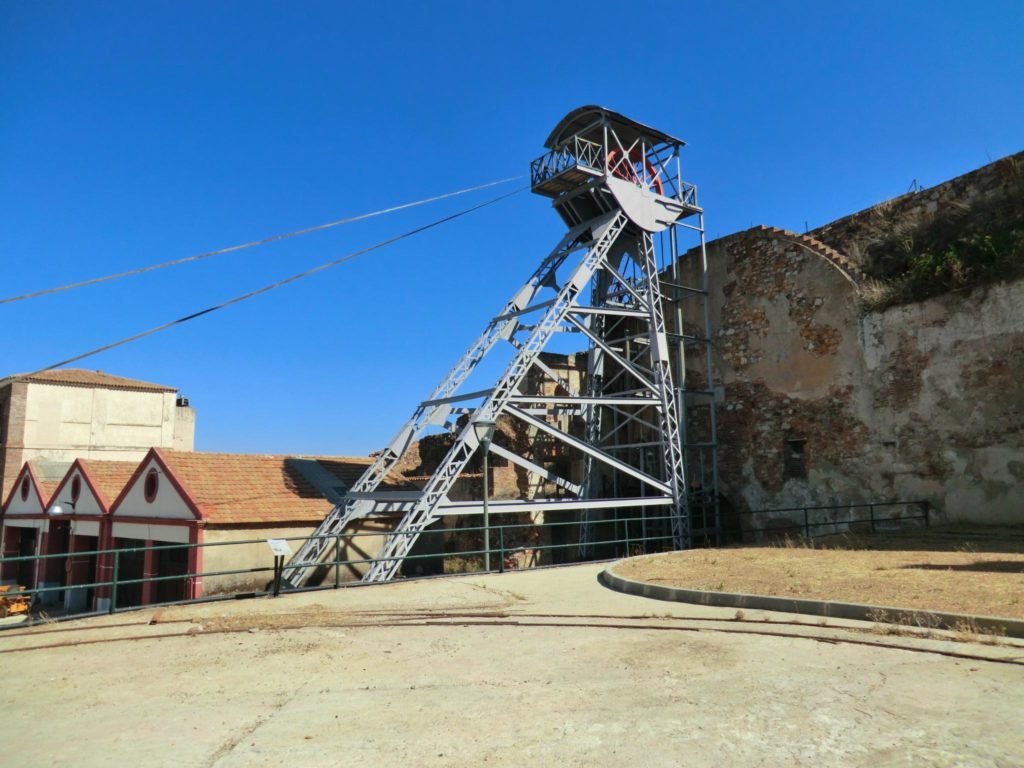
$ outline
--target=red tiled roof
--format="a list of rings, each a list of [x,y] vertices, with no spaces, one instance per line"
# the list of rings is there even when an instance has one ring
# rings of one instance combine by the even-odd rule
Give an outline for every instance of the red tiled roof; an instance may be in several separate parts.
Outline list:
[[[59,484],[59,481],[37,479],[37,483],[44,508],[48,505]]]
[[[113,389],[169,392],[174,392],[178,388],[113,375],[99,371],[72,368],[51,370],[33,374],[15,374],[0,381],[0,386],[13,382],[27,382],[86,386]]]
[[[319,523],[329,512],[334,505],[304,477],[295,466],[288,462],[289,456],[185,452],[156,449],[158,453],[198,506],[209,523],[233,525],[252,523]],[[339,486],[350,487],[372,461],[369,457],[311,457],[339,480]],[[412,488],[400,479],[382,484],[383,488]]]
[[[89,481],[102,498],[99,500],[103,507],[108,510],[132,476],[138,466],[138,462],[130,461],[82,460],[78,461]]]
[[[27,462],[30,466],[41,496],[41,501],[45,508],[47,507],[71,463],[41,458],[34,458]]]

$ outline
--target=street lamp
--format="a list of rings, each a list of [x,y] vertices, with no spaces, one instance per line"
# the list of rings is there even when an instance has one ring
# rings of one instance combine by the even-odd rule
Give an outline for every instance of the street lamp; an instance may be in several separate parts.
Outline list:
[[[494,435],[496,425],[494,421],[481,419],[473,423],[474,432],[483,452],[483,512],[485,536],[485,571],[489,572],[491,568],[490,563],[490,537],[488,499],[489,495],[488,478],[488,459],[489,447]]]
[[[63,504],[70,508],[72,514],[74,514],[76,506],[76,503],[72,501],[64,501],[50,507],[49,512],[51,515],[58,516],[65,513],[65,508],[59,505]]]

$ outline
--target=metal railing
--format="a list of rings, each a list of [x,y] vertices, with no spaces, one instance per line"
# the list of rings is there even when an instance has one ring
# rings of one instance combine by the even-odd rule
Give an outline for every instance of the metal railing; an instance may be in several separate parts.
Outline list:
[[[578,166],[584,166],[603,173],[605,166],[605,152],[601,144],[575,136],[567,142],[531,162],[530,166],[531,174],[531,186],[535,186],[550,178],[559,174],[570,168]]]
[[[629,517],[612,516],[594,522],[595,531],[590,558],[578,559],[579,538],[555,533],[579,527],[580,521],[493,524],[489,527],[479,526],[428,529],[419,533],[420,543],[405,557],[341,557],[345,548],[358,550],[360,539],[382,540],[385,536],[418,534],[411,532],[376,531],[283,538],[290,543],[328,539],[334,558],[313,562],[289,563],[289,568],[318,569],[323,573],[319,584],[284,591],[337,588],[361,585],[360,581],[345,581],[343,572],[354,574],[376,561],[403,560],[414,568],[417,563],[432,563],[429,575],[481,572],[485,553],[496,555],[497,571],[607,559],[672,550],[671,514],[652,514]],[[270,595],[275,592],[274,575],[280,576],[266,538],[223,542],[183,543],[0,558],[4,575],[21,563],[30,563],[38,574],[49,561],[95,558],[96,580],[77,583],[47,584],[4,594],[6,598],[30,597],[36,609],[46,595],[62,600],[67,590],[98,590],[108,605],[101,610],[65,611],[64,616],[84,616],[116,612],[152,605]],[[794,530],[811,539],[817,529],[866,523],[872,531],[891,528],[894,523],[921,520],[928,526],[931,512],[927,501],[789,507],[741,513],[749,517],[799,512],[799,521],[757,528],[744,526],[744,533],[783,533]],[[127,574],[129,562],[137,569],[139,556],[174,551],[180,554],[195,549],[211,552],[221,547],[263,546],[266,565],[218,570],[201,570],[151,576]],[[191,583],[228,577],[243,577],[262,584],[260,588],[227,590],[191,599],[184,597]],[[146,602],[124,598],[130,588],[179,582],[181,597],[167,600],[151,599]],[[452,549],[444,547],[466,537],[488,537],[478,548]],[[812,520],[811,512],[849,510],[849,519]],[[917,510],[916,514],[886,515],[882,511],[900,506]],[[431,537],[441,537],[440,546],[428,547]],[[693,534],[716,532],[697,525]],[[109,569],[110,579],[98,579],[98,572]],[[446,572],[445,561],[455,561],[453,570]],[[700,522],[701,512],[695,508],[696,522]],[[553,538],[563,538],[565,543],[554,543]],[[561,552],[573,552],[571,557],[560,556]],[[537,541],[543,536],[549,543]]]
[[[760,527],[742,526],[743,534],[775,534],[797,532],[804,538],[812,538],[816,535],[829,535],[841,532],[840,527],[850,530],[850,526],[865,525],[873,534],[881,528],[887,530],[897,527],[908,521],[922,521],[925,528],[930,526],[930,503],[926,501],[891,501],[862,504],[808,505],[748,511],[739,514],[752,519],[756,516],[774,515],[778,524]],[[849,515],[842,518],[832,517],[821,519],[821,512],[836,513],[845,511]],[[883,514],[885,510],[900,509],[904,511],[901,515]],[[781,515],[797,514],[796,520]],[[821,532],[829,527],[833,530]],[[812,513],[818,514],[816,519]]]
[[[48,607],[42,604],[44,597],[55,597],[59,605],[68,590],[100,590],[102,595],[92,595],[109,602],[105,608],[63,612],[64,616],[84,616],[119,612],[142,606],[268,595],[275,591],[274,577],[278,572],[266,539],[247,539],[227,542],[181,543],[0,558],[0,566],[5,574],[18,564],[29,562],[38,573],[49,561],[96,558],[96,571],[109,568],[110,578],[70,583],[49,583],[5,593],[7,599],[26,597],[33,599],[33,609]],[[561,543],[523,542],[523,534],[578,527],[578,520],[564,522],[524,523],[430,529],[419,533],[420,541],[429,543],[432,537],[442,537],[441,546],[425,553],[423,543],[405,557],[341,557],[344,548],[360,549],[359,539],[381,540],[386,536],[402,535],[415,536],[415,532],[374,531],[314,536],[281,537],[286,541],[303,543],[313,539],[327,540],[334,551],[334,558],[314,562],[289,563],[288,568],[321,569],[325,577],[316,585],[294,589],[278,584],[277,589],[288,591],[356,586],[362,582],[343,580],[343,570],[352,573],[377,561],[403,560],[414,565],[419,562],[434,561],[433,576],[445,573],[444,560],[460,559],[461,569],[448,574],[481,572],[485,553],[497,554],[497,572],[520,568],[519,560],[523,555],[538,560],[546,553],[578,550],[578,540]],[[266,565],[244,568],[192,571],[167,575],[138,576],[125,573],[126,563],[148,553],[179,552],[254,545],[266,548]],[[671,535],[668,530],[669,515],[651,515],[643,517],[613,518],[597,523],[606,535],[595,542],[604,559],[671,549]],[[184,597],[168,600],[124,600],[125,592],[131,587],[179,582],[183,594],[191,582],[242,576],[251,579],[266,575],[264,586],[256,589],[226,591],[192,599]],[[481,548],[445,550],[443,539],[484,534],[489,529],[491,539]]]

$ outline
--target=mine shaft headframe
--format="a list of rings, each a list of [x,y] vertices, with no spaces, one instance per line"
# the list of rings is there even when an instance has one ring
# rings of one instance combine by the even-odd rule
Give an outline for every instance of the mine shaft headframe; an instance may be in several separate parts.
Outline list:
[[[584,106],[569,112],[553,130],[545,143],[549,151],[531,163],[531,187],[533,192],[551,198],[555,208],[568,226],[572,227],[616,208],[621,209],[634,225],[647,232],[660,232],[685,216],[700,214],[695,186],[683,180],[681,174],[680,151],[686,142],[600,106]]]

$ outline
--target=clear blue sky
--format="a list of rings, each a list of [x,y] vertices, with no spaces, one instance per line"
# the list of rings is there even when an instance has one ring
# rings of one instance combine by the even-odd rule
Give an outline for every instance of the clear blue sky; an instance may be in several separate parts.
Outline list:
[[[7,295],[190,254],[527,171],[552,126],[571,108],[592,102],[608,106],[688,140],[685,175],[698,184],[712,238],[761,222],[802,231],[906,191],[913,179],[929,186],[1024,147],[1024,2],[577,2],[547,3],[133,2],[15,2],[0,2],[0,294]],[[87,367],[179,386],[198,410],[197,449],[247,452],[364,453],[382,446],[563,231],[545,199],[523,193],[497,206],[292,286],[88,361]],[[211,304],[481,200],[483,194],[178,268],[0,308],[0,374],[30,370]]]

